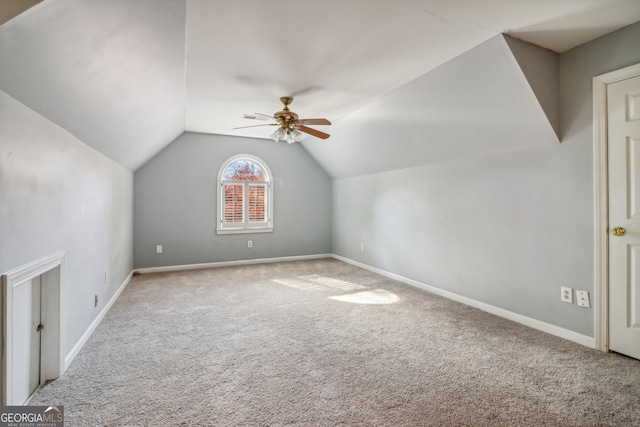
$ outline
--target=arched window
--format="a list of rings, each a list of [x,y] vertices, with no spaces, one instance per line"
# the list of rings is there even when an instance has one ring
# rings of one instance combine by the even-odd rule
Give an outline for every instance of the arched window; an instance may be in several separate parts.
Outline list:
[[[219,205],[217,223],[217,234],[264,232],[269,232],[273,231],[272,220],[272,202],[271,173],[263,161],[251,155],[237,155],[227,160],[220,169],[218,176],[218,195]]]

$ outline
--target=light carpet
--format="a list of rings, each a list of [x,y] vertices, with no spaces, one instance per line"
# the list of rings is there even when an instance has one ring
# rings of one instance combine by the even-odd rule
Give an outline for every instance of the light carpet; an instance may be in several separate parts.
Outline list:
[[[140,275],[134,277],[64,375],[40,389],[31,400],[30,405],[64,405],[65,426],[475,426],[640,426],[640,361],[615,354],[602,353],[412,287],[333,259],[322,259]]]

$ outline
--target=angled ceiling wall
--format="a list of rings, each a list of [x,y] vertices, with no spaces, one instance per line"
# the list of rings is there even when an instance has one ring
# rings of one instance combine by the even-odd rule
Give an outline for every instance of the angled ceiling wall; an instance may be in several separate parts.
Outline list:
[[[505,40],[543,111],[559,140],[561,140],[560,117],[560,97],[559,74],[559,55],[549,50],[541,48],[535,45],[508,36],[504,36]]]
[[[480,155],[518,150],[558,143],[558,54],[523,42],[515,41],[516,49],[512,50],[507,36],[499,35],[379,99],[347,117],[332,127],[332,138],[324,141],[309,139],[302,143],[318,162],[324,166],[333,178],[343,178],[460,159]]]
[[[184,1],[162,0],[113,0],[106,2],[57,0],[43,2],[34,13],[26,13],[0,26],[0,57],[6,59],[0,62],[0,89],[30,108],[68,131],[79,139],[127,168],[134,170],[165,146],[184,131],[185,88],[185,31],[186,7]]]

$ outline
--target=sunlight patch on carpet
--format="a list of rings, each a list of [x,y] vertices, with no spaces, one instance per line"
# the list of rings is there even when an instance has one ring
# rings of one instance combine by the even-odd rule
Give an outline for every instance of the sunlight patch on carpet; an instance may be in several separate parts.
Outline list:
[[[272,282],[284,285],[290,287],[303,290],[321,290],[325,288],[322,286],[302,280],[294,279],[271,279]]]
[[[272,282],[284,285],[290,287],[303,290],[330,290],[351,291],[359,289],[365,289],[368,287],[347,281],[318,275],[309,275],[305,276],[300,276],[296,278],[276,279],[271,279]]]
[[[321,285],[331,288],[342,290],[347,290],[347,291],[359,289],[364,289],[367,287],[365,286],[353,283],[348,281],[332,278],[327,277],[319,275],[310,275],[306,276],[300,276],[297,278]]]
[[[361,304],[392,304],[397,302],[401,299],[397,295],[383,289],[378,289],[370,291],[364,291],[345,295],[329,297],[331,299],[346,302]]]

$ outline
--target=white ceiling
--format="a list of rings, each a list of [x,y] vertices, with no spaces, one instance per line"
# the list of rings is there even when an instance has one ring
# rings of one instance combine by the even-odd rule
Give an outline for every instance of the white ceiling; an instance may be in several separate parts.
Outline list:
[[[131,170],[135,170],[184,131],[184,91],[185,10],[184,1],[128,0],[46,0],[0,27],[0,89],[71,133],[80,140]]]
[[[267,138],[272,129],[232,130],[237,126],[253,124],[241,118],[242,113],[272,113],[280,109],[278,98],[287,94],[296,96],[291,108],[303,117],[326,117],[333,121],[348,123],[352,115],[418,77],[504,32],[559,53],[640,20],[640,0],[331,0],[218,0],[47,0],[0,26],[0,89],[131,170],[137,169],[183,131]],[[334,134],[338,126],[322,129]]]
[[[503,32],[557,52],[562,52],[640,19],[640,1],[636,0],[400,0],[258,1],[250,0],[228,1],[187,0],[187,81],[186,129],[190,131],[247,136],[269,136],[271,128],[232,130],[236,126],[255,124],[240,118],[242,113],[273,113],[280,110],[279,96],[299,94],[291,107],[302,117],[326,117],[333,121],[340,119],[378,98],[491,38]]]

